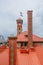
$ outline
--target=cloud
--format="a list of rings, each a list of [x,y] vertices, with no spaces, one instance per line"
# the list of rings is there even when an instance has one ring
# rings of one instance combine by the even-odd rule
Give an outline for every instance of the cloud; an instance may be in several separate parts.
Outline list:
[[[43,0],[0,0],[0,34],[2,34],[7,37],[9,34],[16,34],[17,30],[15,29],[17,29],[16,20],[19,16],[20,18],[19,12],[23,12],[23,31],[27,30],[27,10],[33,10],[33,33],[41,36],[42,38],[43,36],[43,29],[42,31],[43,25]]]
[[[34,19],[34,22],[35,20],[33,27],[35,35],[36,34],[40,36],[41,37],[43,37],[43,9],[41,8],[40,7],[37,11],[36,15]]]

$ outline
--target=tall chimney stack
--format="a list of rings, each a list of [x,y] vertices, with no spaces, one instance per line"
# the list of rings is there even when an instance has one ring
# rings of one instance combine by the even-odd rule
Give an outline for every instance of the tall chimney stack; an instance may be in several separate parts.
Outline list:
[[[29,48],[32,47],[33,43],[32,42],[32,11],[27,11],[28,19],[28,46]]]
[[[16,20],[17,22],[17,34],[20,34],[22,32],[22,28],[23,20],[20,18]]]
[[[8,37],[9,45],[9,65],[17,65],[17,46],[16,48],[17,40],[16,42],[17,38],[18,37]]]

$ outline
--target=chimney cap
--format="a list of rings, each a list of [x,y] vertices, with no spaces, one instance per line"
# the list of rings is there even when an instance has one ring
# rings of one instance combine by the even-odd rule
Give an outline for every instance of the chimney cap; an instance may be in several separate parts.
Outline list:
[[[16,35],[15,37],[8,37],[8,39],[17,39]]]
[[[11,39],[15,39],[18,38],[14,35],[12,34],[7,38]]]
[[[18,22],[16,23],[23,23],[23,22],[22,18],[18,18],[16,21]]]
[[[18,18],[17,21],[19,20],[23,21],[22,18]]]
[[[27,14],[33,12],[33,10],[29,10],[28,9]]]

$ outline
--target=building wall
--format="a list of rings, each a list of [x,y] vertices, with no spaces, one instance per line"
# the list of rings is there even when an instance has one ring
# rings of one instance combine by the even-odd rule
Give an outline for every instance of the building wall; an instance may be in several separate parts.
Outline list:
[[[26,42],[18,42],[17,44],[17,48],[19,48],[23,46],[25,47],[23,48],[27,48],[28,47],[28,43]]]
[[[35,42],[34,41],[33,46],[43,46],[43,42]]]
[[[20,48],[21,47],[21,43],[17,43],[17,48]]]
[[[25,48],[28,47],[28,42],[22,42],[23,43],[20,42],[18,43],[17,44],[17,48],[20,48],[21,47],[21,43]],[[33,42],[33,46],[43,46],[43,42]],[[25,47],[25,43],[27,44]]]

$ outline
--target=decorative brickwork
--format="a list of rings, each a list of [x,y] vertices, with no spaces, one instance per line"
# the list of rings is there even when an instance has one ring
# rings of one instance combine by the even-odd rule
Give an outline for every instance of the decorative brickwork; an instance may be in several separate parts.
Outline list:
[[[20,34],[22,32],[22,28],[23,20],[20,18],[16,20],[17,22],[17,34]]]
[[[32,11],[28,11],[27,13],[28,17],[28,46],[31,47],[32,47],[32,43],[33,45],[32,40]]]
[[[17,49],[16,45],[17,47],[16,42],[17,44],[16,39],[18,38],[14,37],[9,37],[9,65],[16,65],[17,61],[16,63],[17,59],[16,61],[17,57],[16,59],[17,55],[17,54],[16,47]]]

